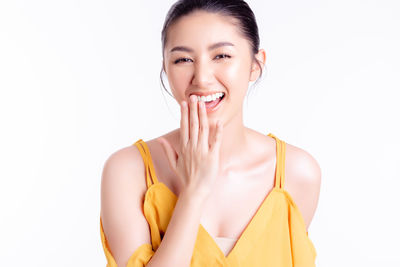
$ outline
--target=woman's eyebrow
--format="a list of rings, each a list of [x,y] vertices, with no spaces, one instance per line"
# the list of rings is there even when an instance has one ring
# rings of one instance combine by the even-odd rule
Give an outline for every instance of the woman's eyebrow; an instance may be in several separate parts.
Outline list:
[[[209,51],[220,47],[223,46],[235,46],[232,43],[228,42],[220,42],[213,44],[208,47],[208,49]],[[190,48],[183,46],[176,46],[170,50],[170,54],[171,53],[175,51],[192,52],[194,51]]]

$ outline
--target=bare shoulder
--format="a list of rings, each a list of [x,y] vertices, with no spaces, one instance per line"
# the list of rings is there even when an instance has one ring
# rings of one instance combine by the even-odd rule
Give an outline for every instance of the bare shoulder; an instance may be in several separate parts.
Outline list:
[[[129,185],[134,186],[126,189],[127,190],[134,190],[138,192],[142,191],[143,193],[146,189],[145,178],[145,168],[144,164],[143,159],[137,147],[132,145],[120,149],[110,155],[106,160],[103,168],[101,180],[102,186],[102,196],[106,197],[108,193],[115,193],[109,189],[111,188],[118,189],[122,189],[120,185]]]
[[[136,146],[132,145],[118,150],[110,155],[104,163],[101,180],[101,216],[104,232],[112,254],[118,266],[126,266],[128,260],[134,251],[140,246],[145,243],[151,243],[149,227],[143,213],[143,205],[144,195],[146,191],[145,170],[143,160],[139,151]]]
[[[303,149],[285,142],[286,144],[285,167],[285,183],[284,187],[292,197],[302,214],[307,229],[308,229],[316,210],[318,203],[321,181],[321,169],[316,159],[308,152]]]

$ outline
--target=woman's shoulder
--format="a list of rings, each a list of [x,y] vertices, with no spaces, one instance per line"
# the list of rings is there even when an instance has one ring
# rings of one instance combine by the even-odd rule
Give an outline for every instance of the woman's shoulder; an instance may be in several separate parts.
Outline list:
[[[300,147],[289,143],[285,142],[286,146],[285,161],[285,173],[288,180],[292,177],[296,179],[296,183],[316,185],[319,185],[321,176],[321,169],[319,164],[315,157],[311,153]]]
[[[271,133],[278,139],[285,143],[285,172],[286,176],[296,176],[296,179],[300,179],[299,183],[300,182],[306,182],[317,183],[320,175],[321,170],[319,165],[316,159],[311,153],[300,147],[287,142],[284,137]],[[269,146],[275,149],[276,145],[274,138],[268,135],[252,130],[252,135],[255,137],[257,145],[261,147],[265,147]]]
[[[284,189],[290,194],[302,213],[307,229],[310,224],[316,210],[319,197],[321,181],[321,169],[318,162],[311,153],[300,147],[287,142],[285,138],[278,135],[272,134],[277,138],[285,143],[285,164]],[[276,144],[274,138],[265,134],[254,131],[252,133],[254,137],[256,145],[270,151],[276,149]]]
[[[321,169],[316,159],[309,152],[304,149],[286,142],[285,165],[285,185],[284,187],[290,194],[299,208],[303,216],[307,229],[311,222],[316,210],[319,198],[321,181]]]
[[[134,144],[142,138],[134,140],[129,144],[123,147],[118,148],[109,154],[103,165],[102,176],[102,184],[106,184],[110,189],[110,185],[118,186],[121,191],[124,188],[130,188],[134,189],[137,195],[143,195],[147,189],[146,178],[146,158],[142,154],[139,147]],[[149,144],[147,140],[145,144]],[[120,191],[115,189],[114,191]]]

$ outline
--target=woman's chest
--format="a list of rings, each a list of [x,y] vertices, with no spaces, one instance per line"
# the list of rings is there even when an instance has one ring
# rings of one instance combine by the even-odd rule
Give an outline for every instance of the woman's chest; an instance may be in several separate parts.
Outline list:
[[[214,237],[225,237],[238,239],[246,227],[257,213],[262,204],[273,188],[273,182],[271,183],[267,181],[260,181],[255,185],[249,185],[249,183],[224,185],[225,186],[214,191],[216,192],[207,199],[200,222],[210,235]]]
[[[206,201],[200,221],[202,225],[211,236],[216,237],[227,237],[237,239],[242,233],[257,212],[263,202],[274,186],[274,173],[275,175],[274,160],[259,161],[256,165],[253,161],[252,166],[242,166],[240,171],[233,171],[217,179],[210,195]],[[159,151],[155,151],[153,154],[153,164],[158,181],[164,183],[177,197],[182,189],[179,182],[169,166],[165,159],[161,157]]]

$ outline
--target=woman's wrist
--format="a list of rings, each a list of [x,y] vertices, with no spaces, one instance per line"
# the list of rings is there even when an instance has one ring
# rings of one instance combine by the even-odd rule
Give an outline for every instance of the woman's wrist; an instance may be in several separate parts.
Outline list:
[[[206,189],[194,188],[190,188],[190,187],[183,190],[182,191],[179,196],[179,198],[183,198],[185,201],[189,202],[193,205],[201,206],[202,207],[208,198],[209,194],[210,194],[210,190]]]

